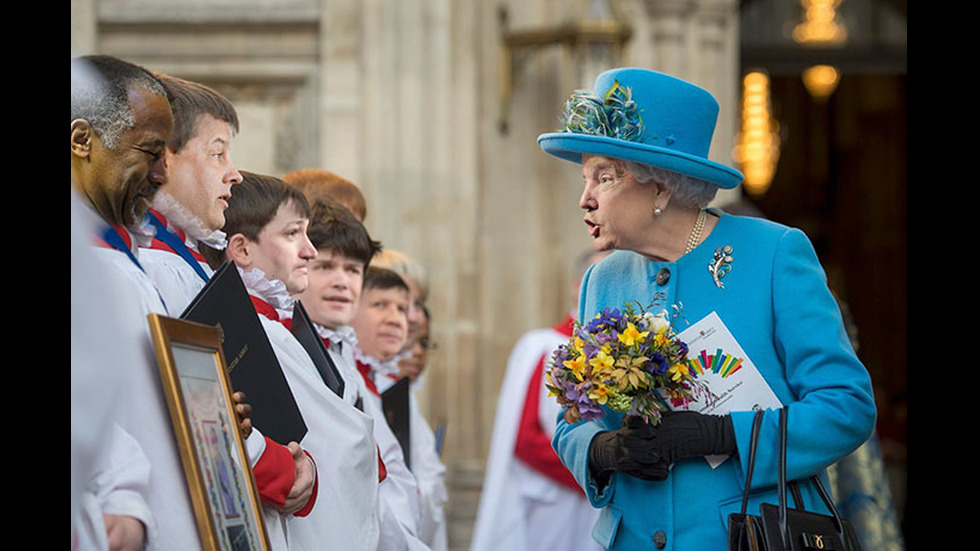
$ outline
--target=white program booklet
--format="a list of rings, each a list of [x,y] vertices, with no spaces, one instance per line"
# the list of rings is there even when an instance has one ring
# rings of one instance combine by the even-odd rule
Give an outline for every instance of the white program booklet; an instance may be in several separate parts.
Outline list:
[[[781,408],[782,404],[758,370],[717,314],[713,312],[678,334],[679,338],[689,346],[688,362],[697,382],[694,402],[690,402],[685,409],[706,414],[723,415],[731,412]],[[728,456],[706,456],[710,465],[714,468],[721,464]]]

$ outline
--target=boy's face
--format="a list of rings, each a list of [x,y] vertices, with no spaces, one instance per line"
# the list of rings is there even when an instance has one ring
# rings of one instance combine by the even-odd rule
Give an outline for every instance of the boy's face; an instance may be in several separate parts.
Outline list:
[[[373,288],[364,290],[357,314],[352,324],[357,334],[359,346],[364,353],[385,361],[393,358],[405,345],[408,334],[408,292],[399,288],[381,289]]]
[[[305,291],[296,296],[304,305],[314,322],[332,329],[345,325],[350,325],[357,312],[363,281],[364,265],[361,261],[353,259],[327,249],[320,249],[309,265],[309,284]]]
[[[316,257],[317,252],[308,238],[306,232],[309,220],[299,214],[291,202],[281,204],[276,215],[260,232],[258,241],[249,242],[248,247],[251,261],[250,268],[257,268],[263,271],[268,279],[282,281],[291,295],[304,291],[308,284],[308,271],[309,261]]]

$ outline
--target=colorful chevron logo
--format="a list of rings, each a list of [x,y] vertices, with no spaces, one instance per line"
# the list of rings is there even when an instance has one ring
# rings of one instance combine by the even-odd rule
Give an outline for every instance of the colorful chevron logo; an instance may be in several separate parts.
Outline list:
[[[696,375],[699,376],[706,372],[711,372],[724,378],[727,378],[739,370],[742,366],[743,358],[739,358],[723,352],[719,347],[714,354],[708,354],[706,350],[702,350],[697,357],[687,359],[687,364]]]

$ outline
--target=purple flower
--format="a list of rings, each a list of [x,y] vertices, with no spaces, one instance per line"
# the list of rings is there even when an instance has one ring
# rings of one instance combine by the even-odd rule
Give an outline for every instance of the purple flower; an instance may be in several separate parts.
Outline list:
[[[656,375],[661,375],[665,373],[669,367],[667,359],[664,355],[658,352],[654,352],[651,357],[648,366],[649,372]]]
[[[613,333],[613,334],[604,333],[600,333],[595,336],[595,339],[599,346],[601,346],[618,339],[618,334]]]
[[[625,328],[625,323],[619,309],[610,310],[607,306],[602,311],[598,317],[592,319],[586,327],[586,331],[591,334],[596,334],[602,329],[609,327],[615,328],[621,325]]]
[[[562,380],[560,384],[564,393],[564,397],[571,402],[576,402],[582,393],[577,389],[575,384],[569,381]]]
[[[675,339],[674,342],[678,347],[677,356],[675,357],[679,360],[686,357],[689,351],[688,345],[683,341],[679,339]]]
[[[579,413],[583,420],[588,421],[600,419],[604,416],[605,413],[603,409],[592,401],[586,395],[579,399],[576,403]]]
[[[553,362],[555,366],[564,366],[564,362],[571,359],[571,351],[567,346],[563,345],[554,351],[553,356]]]
[[[584,345],[583,351],[588,359],[592,359],[600,351],[600,347],[594,344],[588,343]]]

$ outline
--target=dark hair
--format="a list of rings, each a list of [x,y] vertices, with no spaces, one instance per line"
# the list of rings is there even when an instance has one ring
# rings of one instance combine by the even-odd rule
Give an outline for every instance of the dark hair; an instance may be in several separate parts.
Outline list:
[[[239,233],[252,241],[257,241],[260,233],[274,218],[282,205],[289,204],[303,217],[309,217],[309,206],[305,197],[296,189],[275,177],[242,171],[243,181],[235,187],[228,201],[229,205],[225,212],[225,225],[222,230],[230,237]],[[216,269],[225,259],[225,251],[216,250],[202,244],[201,251],[210,265]]]
[[[363,285],[363,291],[374,289],[384,290],[391,289],[401,289],[409,294],[410,290],[407,284],[402,277],[395,272],[384,268],[369,266],[365,273]]]
[[[169,94],[174,117],[174,127],[168,145],[172,151],[177,152],[195,135],[196,124],[201,116],[209,115],[228,124],[234,132],[238,133],[239,123],[237,113],[232,103],[226,98],[214,90],[202,84],[159,73],[153,74],[159,80]]]
[[[329,250],[359,261],[367,266],[371,260],[382,248],[380,242],[372,240],[365,227],[354,216],[349,210],[337,202],[328,199],[313,201],[310,210],[310,221],[308,235],[315,248]]]
[[[146,70],[136,65],[111,56],[85,56],[77,59],[85,63],[85,67],[91,74],[86,78],[71,79],[71,120],[85,119],[106,148],[113,149],[120,134],[134,126],[136,121],[130,107],[128,94],[131,89],[140,87],[152,93],[169,99],[166,91],[158,80]]]
[[[351,210],[360,220],[364,220],[367,214],[365,198],[358,187],[350,181],[338,175],[323,169],[301,169],[286,174],[283,179],[303,192],[311,203],[321,200],[330,199]]]

